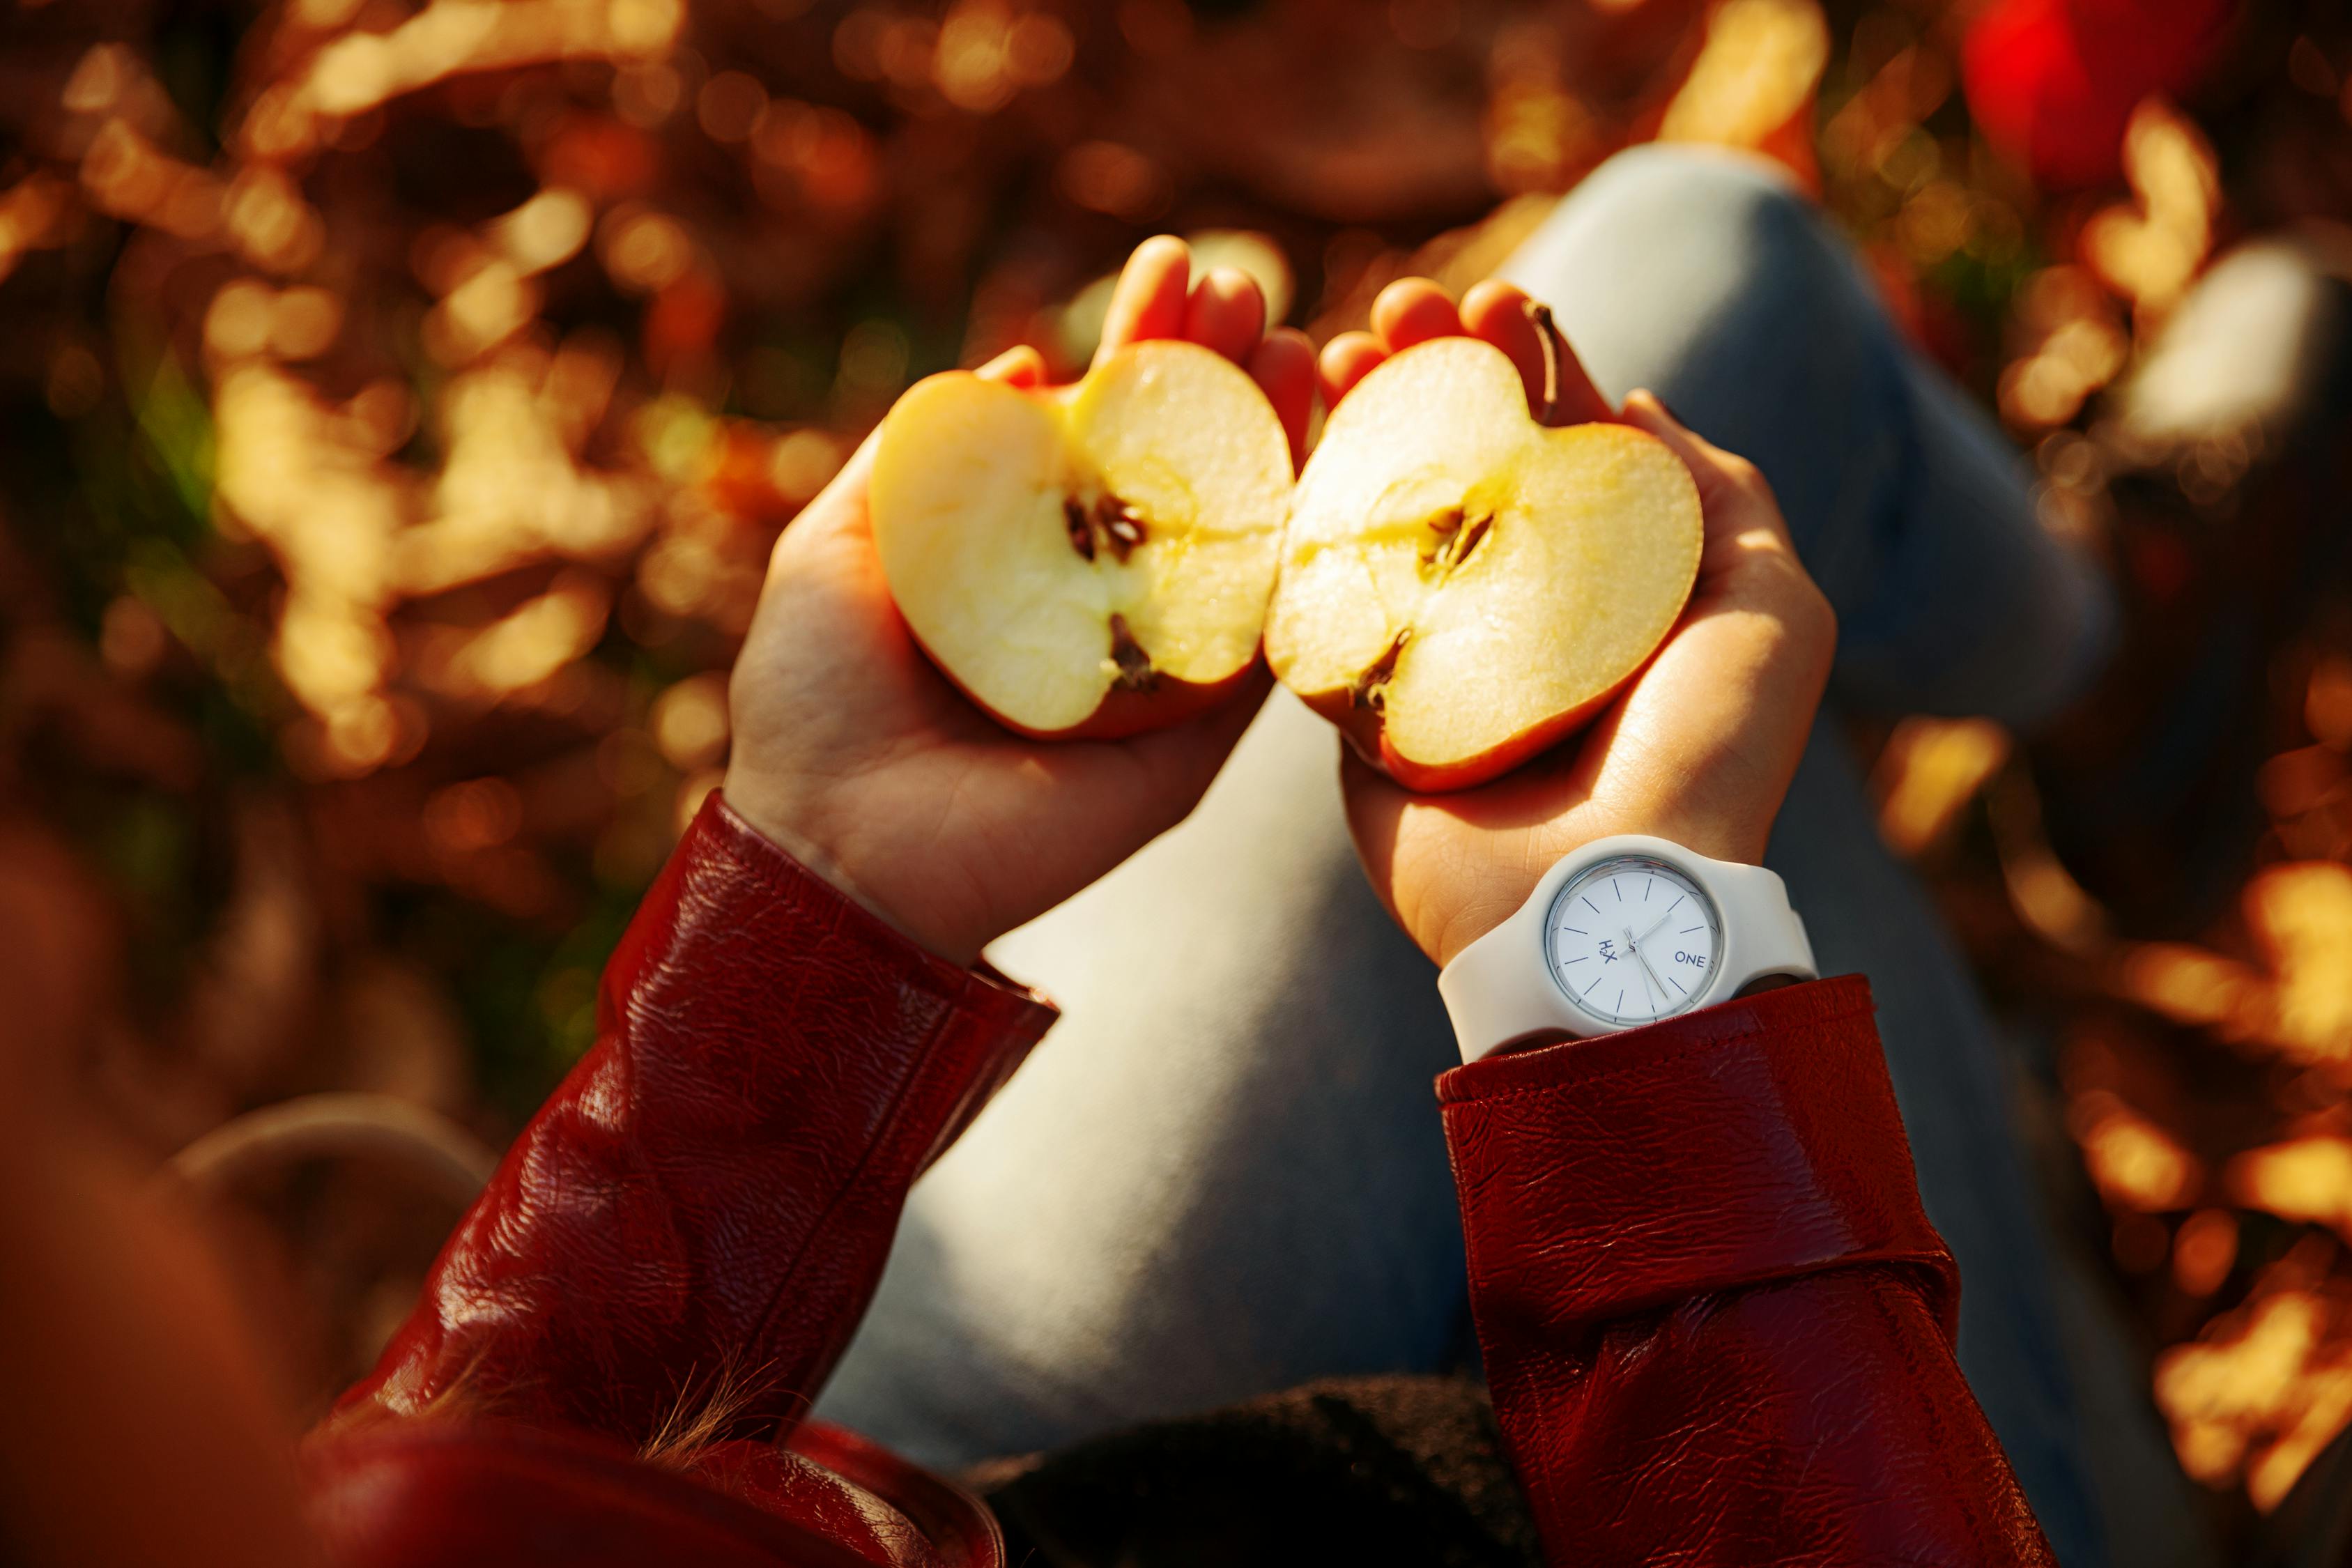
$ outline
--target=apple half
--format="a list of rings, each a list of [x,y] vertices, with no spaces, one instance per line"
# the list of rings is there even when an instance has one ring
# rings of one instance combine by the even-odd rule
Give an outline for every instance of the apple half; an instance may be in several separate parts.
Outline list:
[[[1182,341],[1154,340],[1121,347],[1069,387],[1023,391],[959,371],[929,376],[901,396],[882,425],[870,487],[871,531],[891,594],[912,635],[943,673],[979,706],[1012,730],[1038,738],[1122,736],[1178,722],[1230,694],[1256,660],[1293,479],[1286,438],[1273,407],[1244,371],[1212,351]]]
[[[1406,349],[1373,370],[1338,406],[1297,486],[1265,642],[1274,674],[1345,732],[1360,754],[1413,790],[1470,788],[1534,756],[1592,717],[1644,664],[1676,623],[1695,581],[1704,532],[1697,488],[1681,458],[1649,434],[1612,422],[1548,427],[1530,416],[1518,371],[1501,351],[1476,338],[1445,337]]]

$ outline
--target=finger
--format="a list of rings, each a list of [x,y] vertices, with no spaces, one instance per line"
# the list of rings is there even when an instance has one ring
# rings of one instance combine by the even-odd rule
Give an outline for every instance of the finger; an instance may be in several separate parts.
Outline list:
[[[1414,925],[1397,903],[1393,894],[1398,841],[1402,817],[1414,797],[1348,746],[1341,746],[1341,785],[1350,835],[1370,882],[1395,921],[1418,939]]]
[[[1719,548],[1749,540],[1766,540],[1793,554],[1793,545],[1783,517],[1767,482],[1751,462],[1721,449],[1689,429],[1647,389],[1639,389],[1628,395],[1624,412],[1627,422],[1661,440],[1682,458],[1696,483],[1706,518],[1707,550],[1712,556]]]
[[[1519,371],[1533,412],[1541,413],[1546,393],[1547,364],[1537,325],[1527,311],[1531,301],[1524,290],[1500,279],[1490,279],[1474,286],[1464,297],[1460,312],[1465,331],[1502,350]]]
[[[1189,291],[1191,261],[1189,247],[1176,237],[1161,235],[1146,240],[1133,252],[1123,269],[1108,310],[1095,362],[1129,342],[1178,336],[1183,331]]]
[[[1338,335],[1326,344],[1320,355],[1318,367],[1320,387],[1327,408],[1336,408],[1342,398],[1371,371],[1389,357],[1389,352],[1372,333],[1350,331]]]
[[[1439,285],[1426,279],[1409,278],[1389,284],[1375,300],[1369,318],[1371,331],[1392,353],[1429,340],[1462,333],[1462,321],[1452,299]]]
[[[1548,378],[1556,377],[1550,424],[1560,425],[1613,419],[1613,411],[1557,327],[1546,327],[1536,315],[1535,303],[1522,289],[1500,279],[1487,279],[1473,287],[1464,297],[1460,312],[1465,330],[1502,350],[1520,371],[1532,413],[1543,416]],[[1549,333],[1552,353],[1548,356],[1544,339]]]
[[[823,489],[783,528],[772,547],[769,571],[772,578],[789,560],[824,547],[824,542],[846,530],[862,531],[867,525],[865,500],[880,437],[880,426],[872,430]]]
[[[1303,463],[1318,376],[1317,357],[1310,339],[1295,328],[1283,328],[1265,339],[1251,354],[1246,368],[1268,398],[1282,424],[1295,468]]]
[[[973,372],[978,377],[1018,388],[1033,388],[1044,384],[1048,369],[1041,352],[1033,346],[1023,344],[1007,349]]]
[[[1223,267],[1213,268],[1193,285],[1187,303],[1182,336],[1239,363],[1258,342],[1264,331],[1265,312],[1264,297],[1255,281],[1239,268]]]
[[[1705,514],[1706,539],[1696,589],[1684,620],[1598,733],[1610,768],[1633,776],[1685,781],[1667,795],[1665,836],[1726,859],[1753,860],[1761,855],[1773,816],[1802,753],[1836,648],[1836,616],[1800,561],[1769,488],[1754,466],[1693,434],[1652,395],[1638,391],[1627,400],[1627,419],[1675,450],[1697,482]],[[1604,776],[1595,794],[1622,793]]]
[[[1833,657],[1836,627],[1826,603],[1787,552],[1769,548],[1743,554],[1743,569],[1723,573],[1592,737],[1604,761],[1593,791],[1596,798],[1646,801],[1652,831],[1717,858],[1754,863],[1764,850],[1776,812],[1802,755]],[[1676,781],[1661,791],[1657,780]]]

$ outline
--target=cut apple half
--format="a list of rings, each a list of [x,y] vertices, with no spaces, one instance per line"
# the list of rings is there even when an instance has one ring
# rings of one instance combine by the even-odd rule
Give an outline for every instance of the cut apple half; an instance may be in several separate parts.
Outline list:
[[[1342,730],[1367,759],[1417,791],[1471,787],[1535,755],[1591,718],[1645,663],[1676,622],[1694,583],[1704,534],[1697,487],[1679,457],[1647,433],[1609,422],[1546,428],[1529,415],[1519,373],[1503,352],[1478,339],[1449,336],[1406,349],[1373,370],[1338,406],[1297,484],[1265,639],[1275,675]]]
[[[1163,339],[1120,348],[1070,387],[1029,392],[956,371],[925,378],[898,399],[883,424],[870,486],[871,530],[890,592],[908,628],[934,663],[978,705],[1011,729],[1034,737],[1119,736],[1177,722],[1229,694],[1256,660],[1292,479],[1288,447],[1278,418],[1256,384],[1231,361],[1191,342]]]

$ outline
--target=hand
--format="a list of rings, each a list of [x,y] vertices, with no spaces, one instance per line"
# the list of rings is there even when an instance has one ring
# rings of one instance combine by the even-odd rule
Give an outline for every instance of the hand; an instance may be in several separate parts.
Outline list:
[[[871,439],[781,536],[730,690],[734,742],[724,789],[730,805],[797,859],[916,942],[951,963],[969,964],[989,941],[1076,893],[1191,811],[1267,689],[1262,670],[1230,701],[1180,726],[1116,742],[1034,742],[1006,731],[961,696],[921,654],[893,605],[870,539],[866,497],[875,443]],[[1214,268],[1194,281],[1183,242],[1164,236],[1141,245],[1125,268],[1105,325],[1102,353],[1141,339],[1186,337],[1244,364],[1268,395],[1298,456],[1313,395],[1313,349],[1302,333],[1285,330],[1263,338],[1265,303],[1255,283],[1234,268]],[[980,373],[1015,386],[1038,385],[1045,367],[1035,350],[1014,349]]]
[[[1440,964],[1521,906],[1543,873],[1565,853],[1601,837],[1637,832],[1668,838],[1714,858],[1758,861],[1802,750],[1835,650],[1835,623],[1828,604],[1799,563],[1776,502],[1754,466],[1694,436],[1654,396],[1636,391],[1616,415],[1563,347],[1554,422],[1618,418],[1661,439],[1685,460],[1698,485],[1706,523],[1696,584],[1681,620],[1653,659],[1591,729],[1516,772],[1472,792],[1413,795],[1350,753],[1342,765],[1350,826],[1369,875],[1400,923]],[[1541,410],[1545,353],[1523,292],[1493,279],[1471,289],[1460,305],[1426,279],[1405,279],[1382,291],[1371,312],[1372,331],[1343,334],[1326,346],[1320,363],[1325,396],[1333,405],[1389,354],[1431,338],[1466,332],[1501,347],[1521,369],[1532,408]]]

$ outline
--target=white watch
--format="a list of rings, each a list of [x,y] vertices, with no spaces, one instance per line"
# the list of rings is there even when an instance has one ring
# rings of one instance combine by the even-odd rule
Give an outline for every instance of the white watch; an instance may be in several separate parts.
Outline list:
[[[1439,986],[1465,1061],[1475,1061],[1538,1031],[1589,1037],[1635,1027],[1734,996],[1750,982],[1768,976],[1817,977],[1810,940],[1779,875],[1762,868],[1710,859],[1660,837],[1624,835],[1599,840],[1575,850],[1550,868],[1520,909],[1456,954],[1439,974]]]

